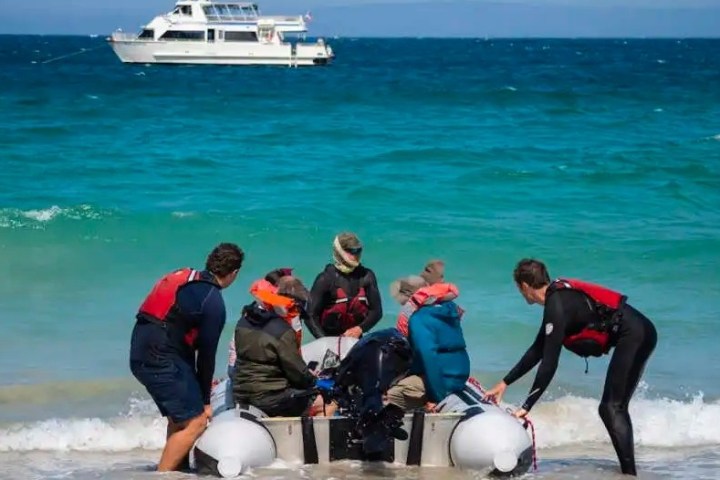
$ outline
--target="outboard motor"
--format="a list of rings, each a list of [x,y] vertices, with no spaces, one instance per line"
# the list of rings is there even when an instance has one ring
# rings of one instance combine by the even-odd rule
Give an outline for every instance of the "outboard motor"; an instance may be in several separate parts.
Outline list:
[[[383,396],[389,388],[407,375],[412,361],[412,351],[408,340],[394,328],[390,328],[365,335],[351,350],[332,374],[333,386],[331,396],[339,405],[341,414],[353,420],[354,426],[348,439],[350,443],[361,444],[365,459],[372,460],[385,451],[391,439],[407,440],[408,436],[407,432],[401,428],[405,411],[394,405],[383,406]]]

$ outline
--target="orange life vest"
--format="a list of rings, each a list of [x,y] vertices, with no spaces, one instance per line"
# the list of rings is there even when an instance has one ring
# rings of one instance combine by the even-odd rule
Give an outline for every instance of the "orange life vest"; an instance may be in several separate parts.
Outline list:
[[[456,299],[460,293],[458,289],[454,284],[448,283],[438,283],[418,289],[403,306],[398,316],[396,327],[404,336],[408,336],[409,332],[409,320],[413,313],[423,306],[436,304]]]
[[[179,327],[185,345],[194,349],[199,330],[197,326],[179,310],[176,304],[176,297],[178,290],[189,283],[198,282],[210,283],[216,286],[214,282],[202,279],[200,271],[189,268],[181,268],[165,275],[156,283],[140,307],[136,318],[165,326],[172,325]]]
[[[294,331],[298,348],[302,346],[302,324],[300,318],[300,310],[295,301],[288,297],[277,294],[277,287],[266,280],[262,279],[254,282],[250,288],[250,292],[265,309],[272,310],[288,322],[288,323]]]
[[[617,333],[622,316],[622,309],[627,300],[626,296],[602,286],[574,279],[557,279],[550,284],[547,291],[547,296],[561,289],[572,289],[583,293],[592,303],[598,317],[598,321],[590,324],[578,333],[565,338],[563,344],[567,349],[582,357],[595,356],[600,356],[608,353],[611,347],[611,336]]]
[[[251,295],[255,296],[255,292],[262,291],[267,291],[273,293],[277,293],[278,287],[273,284],[267,280],[263,279],[259,279],[252,283],[249,290]]]

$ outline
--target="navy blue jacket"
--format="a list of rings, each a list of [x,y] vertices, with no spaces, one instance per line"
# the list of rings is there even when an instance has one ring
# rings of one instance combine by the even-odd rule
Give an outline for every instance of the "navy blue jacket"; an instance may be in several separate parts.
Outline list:
[[[176,295],[176,305],[185,313],[197,320],[198,336],[196,342],[196,351],[185,349],[178,350],[170,341],[166,330],[153,323],[147,323],[141,326],[131,345],[130,360],[147,362],[155,358],[155,362],[164,359],[172,361],[183,361],[191,365],[196,374],[205,404],[210,404],[210,400],[218,343],[226,321],[226,310],[220,287],[206,282],[192,282],[179,289]],[[209,272],[203,271],[200,276],[207,281],[213,278]]]

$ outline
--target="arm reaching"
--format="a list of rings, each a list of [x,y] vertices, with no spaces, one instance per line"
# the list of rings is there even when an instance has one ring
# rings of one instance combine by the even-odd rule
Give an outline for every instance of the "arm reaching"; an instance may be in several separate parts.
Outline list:
[[[527,397],[521,408],[528,413],[541,396],[549,385],[556,372],[558,365],[564,338],[565,338],[568,319],[562,306],[561,299],[561,295],[556,294],[550,297],[545,306],[544,316],[541,331],[545,336],[541,362],[536,374],[535,380]]]
[[[504,378],[503,381],[506,386],[510,385],[526,374],[541,361],[545,338],[544,331],[544,325],[542,325],[533,343],[518,362]]]
[[[216,358],[217,349],[220,337],[226,321],[226,312],[224,303],[219,290],[213,287],[208,294],[202,306],[203,318],[200,325],[197,343],[198,348],[196,364],[197,376],[205,405],[210,404],[210,398]]]

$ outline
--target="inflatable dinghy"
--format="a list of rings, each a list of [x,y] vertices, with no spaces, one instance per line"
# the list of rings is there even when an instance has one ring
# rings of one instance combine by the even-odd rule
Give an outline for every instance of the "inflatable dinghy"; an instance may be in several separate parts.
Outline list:
[[[260,410],[248,405],[232,405],[225,379],[215,386],[212,393],[213,419],[193,450],[192,459],[199,474],[232,477],[240,475],[250,468],[268,466],[276,459],[299,464],[323,464],[339,460],[375,460],[426,467],[454,467],[474,470],[493,475],[519,475],[528,472],[533,460],[533,447],[531,439],[523,425],[499,406],[482,400],[483,390],[472,377],[463,391],[449,396],[438,404],[438,413],[426,413],[420,410],[398,415],[393,425],[376,431],[388,432],[372,454],[368,454],[368,438],[375,438],[366,431],[364,442],[352,437],[359,423],[360,410],[341,410],[342,414],[331,417],[268,417]],[[366,341],[345,337],[324,337],[302,346],[302,355],[307,363],[317,362],[321,369],[329,368],[328,358],[341,361],[339,371],[354,357],[361,359],[362,374],[372,373],[375,386],[393,361],[381,358],[388,348],[368,345]],[[391,372],[388,377],[396,382],[399,372]],[[378,370],[368,366],[377,357]],[[349,392],[357,386],[351,384]]]

